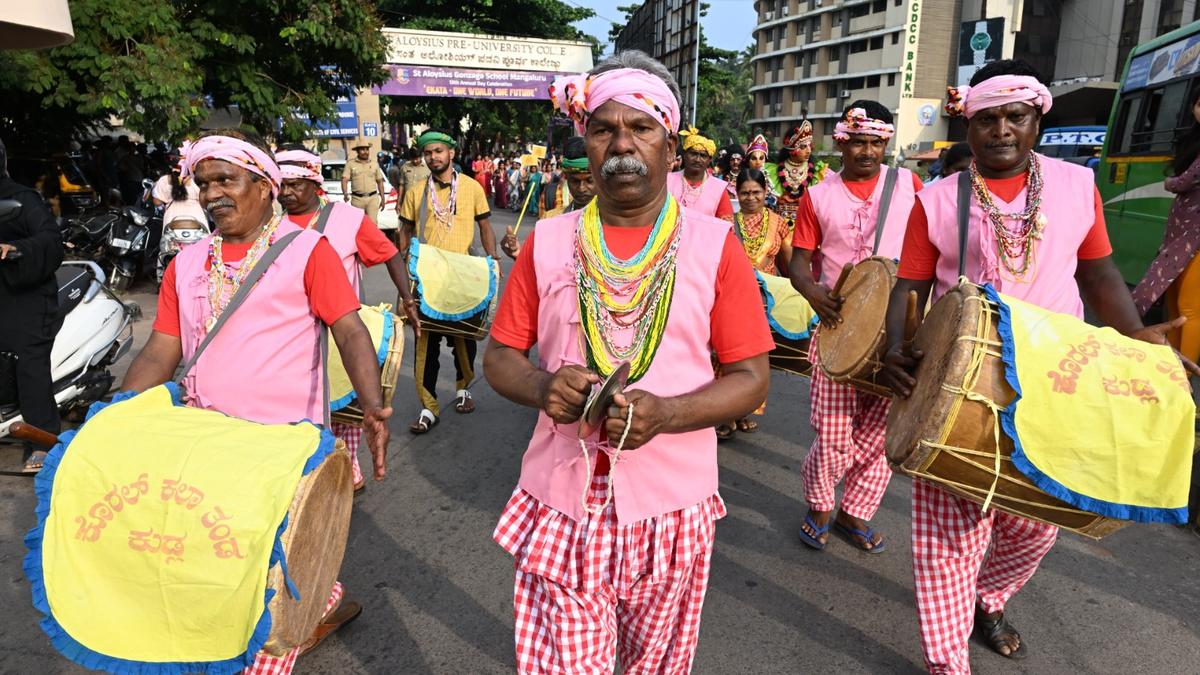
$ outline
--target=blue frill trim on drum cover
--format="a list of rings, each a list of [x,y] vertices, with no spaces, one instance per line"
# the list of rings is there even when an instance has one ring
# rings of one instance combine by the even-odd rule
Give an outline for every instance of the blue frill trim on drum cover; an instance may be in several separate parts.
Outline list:
[[[813,331],[819,323],[819,317],[814,314],[806,329],[799,332],[788,331],[774,318],[773,313],[776,302],[773,296],[769,293],[764,279],[759,271],[755,269],[755,277],[758,284],[766,306],[766,315],[770,328],[784,337],[791,340],[803,340],[811,337]]]
[[[1188,514],[1186,508],[1175,509],[1147,507],[1111,502],[1087,496],[1070,489],[1038,469],[1028,458],[1016,430],[1015,417],[1018,405],[1022,398],[1022,391],[1017,372],[1011,310],[994,287],[986,283],[982,288],[985,297],[999,307],[998,333],[1001,339],[1001,350],[1006,380],[1015,392],[1014,400],[1000,413],[1001,428],[1013,443],[1012,460],[1015,467],[1039,488],[1051,496],[1082,510],[1115,519],[1146,523],[1186,524]]]
[[[395,329],[393,316],[391,312],[384,312],[384,325],[381,342],[377,355],[378,366],[382,367],[386,361],[389,351],[391,338]],[[330,406],[330,412],[336,412],[344,408],[354,401],[357,397],[356,392],[351,392],[335,400],[331,401]]]
[[[45,618],[38,624],[50,639],[53,646],[65,657],[86,668],[121,675],[185,675],[196,673],[211,675],[231,675],[251,666],[269,636],[271,628],[270,603],[275,593],[273,589],[266,588],[263,611],[244,653],[231,659],[202,662],[142,662],[108,656],[89,649],[69,635],[55,619],[47,600],[42,565],[41,547],[46,521],[49,514],[55,474],[77,430],[70,430],[59,435],[59,442],[48,454],[41,470],[35,478],[36,514],[37,522],[24,539],[28,552],[23,562],[24,571],[31,585],[33,605]],[[335,449],[336,439],[329,430],[321,429],[321,440],[316,451],[306,462],[301,475],[306,475],[317,467]],[[96,402],[90,406],[84,423],[108,406],[133,398],[138,392],[128,391],[115,394],[111,402]],[[284,564],[281,537],[287,526],[286,513],[276,533],[270,564]],[[182,405],[182,389],[173,381],[163,385],[169,390],[174,405]],[[285,582],[290,589],[295,589],[284,566]]]
[[[488,263],[493,272],[490,276],[488,292],[481,302],[476,306],[465,312],[451,314],[438,311],[429,306],[425,300],[425,295],[422,291],[422,285],[417,270],[421,243],[414,237],[410,245],[410,252],[408,268],[410,278],[416,282],[421,313],[433,319],[444,321],[460,321],[474,316],[488,307],[497,291],[497,282],[498,276],[496,268],[498,264],[494,259],[488,258]]]

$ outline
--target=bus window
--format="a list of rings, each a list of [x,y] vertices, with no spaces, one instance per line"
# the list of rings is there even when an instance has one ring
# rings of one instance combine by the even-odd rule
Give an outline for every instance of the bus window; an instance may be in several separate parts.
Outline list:
[[[1110,144],[1110,154],[1116,155],[1128,153],[1131,147],[1131,141],[1136,122],[1139,116],[1144,98],[1141,91],[1122,98],[1119,105],[1117,114],[1115,118],[1113,135],[1109,138],[1117,141],[1115,148]]]
[[[1162,88],[1151,90],[1148,95],[1145,111],[1132,138],[1131,152],[1169,153],[1172,151],[1176,133],[1176,128],[1186,96],[1188,83],[1184,81],[1179,81]]]

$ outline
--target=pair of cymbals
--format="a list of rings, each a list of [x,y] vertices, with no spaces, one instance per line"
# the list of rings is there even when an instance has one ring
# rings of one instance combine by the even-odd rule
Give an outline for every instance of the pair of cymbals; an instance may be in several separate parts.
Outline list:
[[[579,439],[586,439],[595,433],[602,426],[607,410],[613,403],[615,395],[622,392],[627,383],[630,370],[630,362],[623,362],[597,387],[593,389],[587,400],[579,424],[578,433]]]

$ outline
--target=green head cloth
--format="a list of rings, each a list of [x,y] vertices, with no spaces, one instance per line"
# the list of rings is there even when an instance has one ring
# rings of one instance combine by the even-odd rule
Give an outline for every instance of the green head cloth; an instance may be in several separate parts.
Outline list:
[[[456,141],[450,136],[444,133],[436,131],[427,131],[418,137],[417,142],[418,148],[422,150],[430,143],[442,143],[446,145],[450,148],[456,148]]]
[[[578,158],[565,158],[560,162],[563,169],[569,172],[587,172],[589,169],[589,165],[588,158],[585,156]]]

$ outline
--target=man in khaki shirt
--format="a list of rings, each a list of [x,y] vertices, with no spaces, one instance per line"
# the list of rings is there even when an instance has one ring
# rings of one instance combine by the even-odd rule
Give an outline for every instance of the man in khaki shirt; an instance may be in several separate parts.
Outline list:
[[[345,164],[341,179],[341,187],[345,201],[349,201],[353,207],[363,209],[378,226],[380,208],[385,190],[383,173],[377,163],[370,155],[371,146],[365,142],[360,142],[352,148],[356,153],[356,157]]]
[[[401,250],[407,256],[412,238],[417,236],[422,244],[461,254],[469,254],[477,229],[482,246],[488,256],[498,260],[496,239],[490,225],[490,208],[482,186],[473,179],[454,170],[456,141],[444,132],[429,130],[416,140],[431,177],[406,189],[399,211]],[[423,407],[418,418],[409,428],[413,434],[427,433],[439,420],[440,410],[435,391],[439,369],[440,345],[443,336],[453,349],[457,386],[455,411],[466,415],[476,409],[468,388],[474,377],[474,364],[477,352],[477,341],[459,336],[441,335],[433,329],[425,329],[418,339],[415,354],[415,379],[419,398]]]
[[[400,184],[396,186],[399,194],[396,203],[396,212],[400,213],[404,201],[404,197],[412,188],[423,189],[430,175],[430,171],[424,164],[421,153],[417,148],[413,147],[408,149],[406,161],[399,169]]]

